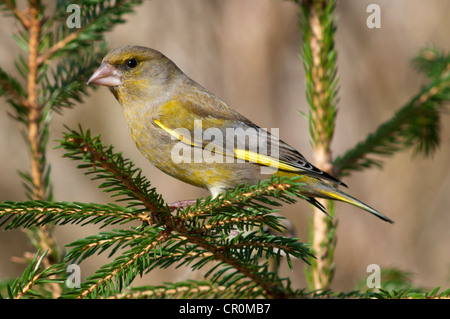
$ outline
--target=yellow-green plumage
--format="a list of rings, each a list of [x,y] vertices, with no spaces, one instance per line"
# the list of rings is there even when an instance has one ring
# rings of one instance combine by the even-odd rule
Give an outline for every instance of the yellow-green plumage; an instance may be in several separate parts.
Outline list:
[[[344,201],[361,208],[388,222],[392,221],[372,208],[332,186],[324,181],[345,185],[335,178],[311,165],[303,156],[292,147],[260,128],[184,74],[173,62],[156,50],[137,46],[126,46],[114,50],[105,57],[100,67],[92,76],[88,83],[108,86],[123,108],[125,119],[131,135],[138,148],[151,163],[164,172],[187,183],[208,189],[215,196],[224,191],[245,183],[256,184],[259,180],[269,178],[272,174],[294,176],[298,174],[305,185],[304,195],[309,198],[311,203],[319,207],[315,197]],[[278,151],[278,156],[251,148],[251,141],[263,141],[261,145]],[[245,132],[246,135],[238,135],[236,144],[226,144],[224,138],[229,136],[230,129],[234,132]],[[209,139],[205,137],[207,132],[215,132]],[[208,155],[199,160],[198,154]],[[200,134],[196,134],[200,125]]]

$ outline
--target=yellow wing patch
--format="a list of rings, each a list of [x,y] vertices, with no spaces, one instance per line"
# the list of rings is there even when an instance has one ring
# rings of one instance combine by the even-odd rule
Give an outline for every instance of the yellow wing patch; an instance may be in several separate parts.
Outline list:
[[[155,124],[156,124],[161,128],[172,136],[176,139],[180,140],[180,141],[189,145],[196,146],[191,140],[190,138],[187,138],[183,135],[178,132],[167,127],[158,120],[154,119]]]
[[[288,171],[293,171],[298,172],[300,169],[290,165],[283,163],[272,157],[265,155],[242,149],[234,149],[236,158],[251,162],[257,163],[263,165],[272,167]]]
[[[235,158],[249,162],[251,162],[287,171],[297,172],[301,170],[301,169],[279,161],[278,159],[265,155],[243,149],[234,149],[234,154]],[[176,139],[188,145],[202,147],[202,145],[198,145],[189,138],[186,137],[175,130],[169,128],[163,124],[158,120],[154,119],[154,121],[158,126]],[[227,155],[215,148],[214,151],[220,154]],[[205,149],[209,149],[213,148],[209,145],[206,145]]]

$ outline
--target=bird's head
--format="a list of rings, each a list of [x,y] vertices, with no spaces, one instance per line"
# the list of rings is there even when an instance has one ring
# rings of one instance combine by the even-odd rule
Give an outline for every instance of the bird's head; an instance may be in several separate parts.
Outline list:
[[[99,68],[93,74],[88,81],[87,84],[101,85],[109,88],[119,101],[126,95],[131,98],[148,95],[153,91],[161,90],[162,86],[166,85],[182,73],[174,63],[161,53],[156,50],[140,46],[125,46],[113,50],[105,56]]]

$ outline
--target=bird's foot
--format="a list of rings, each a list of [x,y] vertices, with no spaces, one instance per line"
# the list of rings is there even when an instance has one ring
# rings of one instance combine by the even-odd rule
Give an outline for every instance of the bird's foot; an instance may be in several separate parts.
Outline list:
[[[171,212],[175,211],[178,209],[183,209],[189,206],[193,206],[197,204],[197,200],[182,200],[167,204]]]

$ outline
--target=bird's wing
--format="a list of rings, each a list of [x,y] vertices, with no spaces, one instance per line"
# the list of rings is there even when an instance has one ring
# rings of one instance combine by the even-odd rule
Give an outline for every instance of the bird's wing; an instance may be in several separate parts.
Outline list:
[[[160,108],[160,114],[153,119],[154,124],[177,140],[193,147],[198,147],[211,152],[234,158],[238,160],[276,168],[291,173],[304,174],[328,180],[346,186],[342,182],[325,172],[317,168],[307,161],[298,151],[269,132],[252,123],[232,109],[226,109],[214,108],[214,113],[206,112],[200,106],[189,101],[172,100]]]

